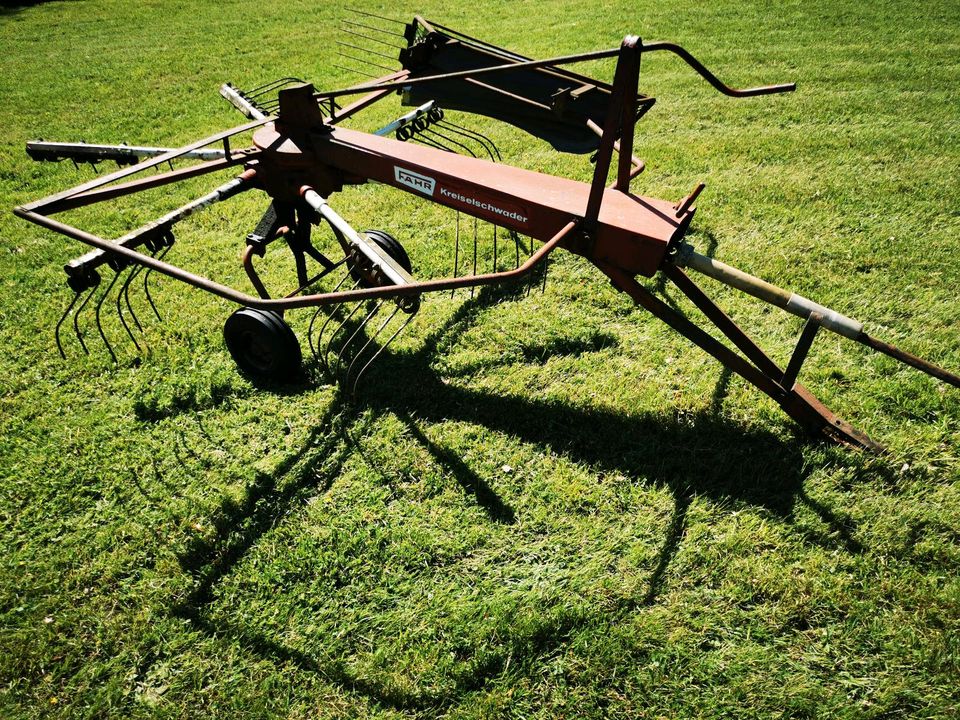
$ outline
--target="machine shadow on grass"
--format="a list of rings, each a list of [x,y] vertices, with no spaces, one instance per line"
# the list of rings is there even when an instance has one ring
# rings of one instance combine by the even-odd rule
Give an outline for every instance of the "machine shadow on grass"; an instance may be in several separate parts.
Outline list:
[[[356,398],[339,397],[299,451],[290,454],[271,475],[258,475],[240,503],[225,502],[215,514],[215,537],[196,541],[181,557],[181,566],[194,578],[194,591],[173,611],[207,634],[231,636],[253,654],[309,671],[379,704],[402,710],[451,708],[459,703],[463,694],[477,689],[506,672],[517,673],[543,655],[561,648],[576,631],[609,622],[656,602],[686,531],[688,510],[695,497],[704,497],[728,505],[752,504],[790,523],[798,502],[813,511],[828,529],[821,536],[805,530],[805,540],[853,553],[862,552],[850,521],[805,494],[802,440],[784,441],[770,432],[745,428],[721,416],[719,412],[730,382],[729,372],[721,372],[709,410],[679,418],[667,413],[618,414],[607,410],[515,396],[494,395],[450,385],[432,367],[432,360],[476,319],[482,310],[518,291],[487,288],[465,303],[413,353],[387,353]],[[216,584],[225,577],[269,529],[305,500],[326,490],[337,479],[347,458],[364,453],[360,439],[366,423],[387,412],[400,418],[416,441],[458,482],[468,500],[483,508],[493,523],[513,524],[517,513],[458,455],[431,442],[421,424],[454,421],[473,423],[535,445],[549,445],[554,452],[601,471],[642,478],[651,486],[668,490],[675,503],[644,592],[600,613],[566,613],[511,636],[502,649],[475,662],[464,662],[448,678],[454,687],[443,690],[405,691],[360,677],[341,659],[316,657],[257,630],[207,616],[204,609],[214,600]],[[389,371],[390,383],[377,383],[377,374]],[[575,342],[566,349],[578,353]]]

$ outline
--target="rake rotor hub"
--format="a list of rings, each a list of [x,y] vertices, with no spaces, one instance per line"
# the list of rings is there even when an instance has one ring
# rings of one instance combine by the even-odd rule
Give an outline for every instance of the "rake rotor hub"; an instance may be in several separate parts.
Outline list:
[[[38,160],[142,162],[14,210],[19,216],[95,248],[66,266],[68,284],[76,294],[55,328],[61,354],[60,329],[70,315],[79,346],[87,353],[79,318],[92,305],[98,333],[112,357],[117,358],[100,322],[101,307],[123,273],[115,304],[121,323],[139,352],[135,330],[144,332],[128,293],[141,271],[145,297],[159,319],[148,285],[152,273],[164,275],[242,306],[224,325],[225,344],[240,367],[252,376],[279,381],[297,374],[300,348],[282,313],[300,307],[314,308],[307,339],[320,364],[354,393],[369,367],[416,316],[423,294],[510,283],[545,275],[550,256],[558,247],[587,258],[625,294],[777,402],[798,423],[819,436],[875,451],[879,446],[833,414],[796,380],[819,328],[827,328],[960,388],[960,377],[869,336],[860,322],[696,252],[684,243],[703,183],[678,202],[636,195],[629,187],[645,163],[634,155],[635,124],[655,103],[639,91],[640,56],[665,51],[678,56],[721,93],[738,98],[792,91],[792,83],[739,90],[727,86],[680,46],[625,37],[619,47],[536,61],[418,17],[406,26],[397,70],[352,87],[320,92],[296,78],[283,78],[247,92],[226,84],[220,93],[252,121],[179,149],[34,142],[27,149]],[[451,277],[418,279],[404,247],[386,230],[356,231],[327,201],[344,187],[372,182],[383,184],[455,211],[453,272]],[[247,238],[242,262],[256,297],[188,271],[163,260],[173,243],[173,225],[208,206],[255,188],[271,200],[266,214]],[[207,194],[113,241],[51,218],[58,213],[238,166],[245,167],[240,175]],[[781,369],[685,274],[686,266],[807,320],[786,369]],[[587,183],[509,166],[489,136],[451,118],[450,110],[505,121],[564,152],[590,155],[593,178]],[[295,289],[272,298],[254,265],[254,256],[267,260],[266,246],[282,236],[295,260]],[[711,322],[733,349],[659,299],[635,279],[660,272],[675,284]],[[344,123],[397,92],[412,109],[373,133],[345,127]],[[571,64],[616,57],[616,71],[610,83],[572,71]],[[313,227],[322,224],[331,230],[336,244],[322,250],[314,244]],[[230,139],[253,131],[252,148],[232,149]],[[115,273],[93,304],[104,264]],[[170,171],[137,179],[133,175],[168,163]],[[483,255],[493,255],[489,273],[478,267]],[[174,169],[172,161],[196,160],[200,163]],[[482,236],[488,252],[478,250]]]

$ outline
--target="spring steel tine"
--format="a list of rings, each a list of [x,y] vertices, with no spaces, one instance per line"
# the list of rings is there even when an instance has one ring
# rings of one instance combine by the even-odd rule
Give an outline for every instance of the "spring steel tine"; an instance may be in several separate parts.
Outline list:
[[[447,130],[471,139],[481,145],[492,161],[498,161],[502,160],[499,152],[495,144],[485,136],[469,129],[451,122],[445,118],[435,123]]]
[[[352,13],[371,17],[393,23],[402,25],[406,25],[406,23],[401,21],[372,13],[355,9],[356,8],[345,8],[348,12],[352,12]]]
[[[137,328],[141,332],[143,332],[143,327],[138,318],[131,304],[129,296],[129,289],[132,282],[139,273],[143,271],[144,267],[143,265],[136,265],[128,276],[127,280],[122,288],[121,293],[123,294],[126,306]]]
[[[342,22],[356,27],[360,27],[380,33],[391,36],[399,37],[405,39],[404,35],[361,23],[359,23],[344,19]]]
[[[100,315],[103,303],[115,284],[120,274],[118,270],[114,275],[110,282],[98,301],[95,308],[95,320],[98,331],[114,363],[117,364],[118,360],[103,329]]]
[[[150,305],[158,320],[162,322],[162,318],[154,302],[149,290],[149,279],[153,268],[148,268],[144,276],[144,291]],[[159,260],[162,260],[171,247],[168,245],[160,251],[159,255],[151,254]]]
[[[327,344],[326,349],[322,356],[322,361],[327,372],[332,377],[333,374],[330,370],[329,364],[326,359],[330,354],[333,343],[336,337],[346,325],[361,306],[361,303],[356,303],[353,308],[333,331]],[[326,323],[321,330],[321,337],[327,324]],[[318,346],[319,342],[320,337],[318,337]]]
[[[525,296],[529,297],[531,291],[535,281],[535,273],[530,273]],[[534,250],[534,246],[531,238],[530,247],[530,254],[532,257]]]
[[[288,76],[269,82],[245,92],[244,93],[248,99],[254,99],[260,96],[285,85],[305,82],[300,78]]]
[[[455,150],[446,146],[435,140],[425,137],[422,133],[414,135],[411,139],[412,140],[428,146],[443,150],[448,152],[455,153]]]
[[[332,66],[342,70],[345,70],[351,73],[355,73],[370,78],[376,79],[379,76],[361,71],[354,68],[351,68],[339,65],[335,63],[331,63]]]
[[[313,341],[313,328],[317,318],[323,310],[323,306],[319,306],[311,318],[308,328],[308,335],[307,335],[309,347],[314,358],[319,361],[319,356]]]
[[[378,336],[396,315],[401,310],[398,304],[394,309],[372,334],[369,335],[367,340],[353,358],[345,374],[343,384],[345,388],[350,385],[350,378],[354,367],[360,358],[375,341]],[[356,389],[356,382],[351,392],[355,395]]]
[[[478,240],[478,222],[476,216],[473,219],[473,268],[472,275],[476,277],[477,271]],[[471,300],[474,296],[474,287],[471,285]]]
[[[446,131],[450,132],[472,141],[481,147],[483,151],[491,161],[496,162],[497,158],[494,156],[494,152],[481,140],[473,136],[461,131],[459,127],[451,123],[444,121],[438,121],[433,124],[440,127]]]
[[[338,31],[353,35],[360,38],[374,42],[396,49],[404,49],[404,47],[362,34],[356,32],[344,27],[340,27]]]
[[[247,90],[243,94],[249,99],[251,99],[257,95],[271,90],[286,81],[290,79],[285,77],[276,79]]]
[[[343,362],[344,355],[357,336],[362,332],[366,326],[380,310],[383,305],[385,304],[386,300],[377,300],[373,308],[359,324],[353,332],[341,346],[337,354],[337,364],[334,372],[334,376],[339,375]]]
[[[509,233],[513,240],[515,245],[516,255],[515,267],[519,269],[520,263],[520,246],[519,237],[515,230],[510,230]]]
[[[355,306],[354,308],[334,331],[328,343],[328,347],[322,357],[318,350],[327,328],[327,327],[333,319],[336,313],[343,304],[338,304],[328,315],[317,336],[317,354],[321,361],[324,356],[330,352],[330,345],[334,336],[338,333],[340,329],[349,319],[359,306]],[[350,289],[355,291],[360,285],[360,281],[356,280]]]
[[[451,122],[445,118],[436,123],[439,125],[456,133],[472,138],[482,145],[490,156],[492,160],[501,161],[502,157],[495,143],[483,134],[460,125]]]
[[[355,379],[351,394],[355,396],[360,380],[366,371],[387,348],[393,341],[407,326],[417,313],[411,313],[407,315],[406,319],[397,329],[385,343],[383,343],[360,370]],[[395,310],[391,318],[396,314]]]
[[[124,290],[129,286],[130,278],[134,275],[137,268],[142,266],[134,266],[131,269],[121,289],[117,294],[115,303],[118,316],[122,325],[136,348],[138,353],[142,353],[142,349],[136,339],[133,333],[127,323],[122,313],[121,302],[124,296]],[[119,277],[120,271],[118,271],[116,277]]]
[[[84,342],[78,323],[80,315],[94,294],[100,282],[96,282],[92,287],[74,314],[73,323],[75,334],[84,353],[84,354],[89,355],[89,351]]]
[[[338,52],[338,56],[358,62],[390,72],[395,72],[397,68],[393,67],[385,66],[381,64],[355,57],[342,52]]]
[[[471,156],[473,157],[477,157],[475,153],[467,146],[462,143],[455,140],[432,128],[427,127],[422,131],[442,138],[446,141],[456,146],[461,148]]]
[[[55,341],[60,354],[63,359],[67,358],[60,339],[60,330],[63,323],[70,314],[74,307],[80,297],[81,293],[77,292],[65,310],[55,327]]]
[[[493,257],[493,272],[496,273],[497,271],[498,245],[498,228],[495,223],[493,226],[493,246],[494,250]]]
[[[316,319],[319,315],[324,310],[324,306],[319,306],[312,317],[308,327],[308,342],[312,353],[319,361],[319,355],[313,341],[313,330]],[[337,292],[350,276],[348,271],[341,279],[333,289],[332,292]],[[327,317],[323,327],[328,323],[333,313],[331,312]],[[323,331],[321,328],[317,343],[319,346],[319,341]]]
[[[337,45],[339,45],[375,55],[391,61],[396,62],[397,58],[383,53],[351,44],[339,41],[335,41]]]
[[[458,277],[459,273],[459,261],[460,239],[460,212],[458,209],[456,212],[455,239],[455,265],[453,275],[454,277]],[[451,288],[451,298],[453,298],[455,290]]]

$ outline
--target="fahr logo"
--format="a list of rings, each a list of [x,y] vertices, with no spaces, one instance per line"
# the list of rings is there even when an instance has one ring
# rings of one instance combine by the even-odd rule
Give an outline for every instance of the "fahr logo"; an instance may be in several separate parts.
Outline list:
[[[423,194],[430,196],[434,195],[435,179],[416,173],[416,172],[395,166],[394,168],[396,181]]]

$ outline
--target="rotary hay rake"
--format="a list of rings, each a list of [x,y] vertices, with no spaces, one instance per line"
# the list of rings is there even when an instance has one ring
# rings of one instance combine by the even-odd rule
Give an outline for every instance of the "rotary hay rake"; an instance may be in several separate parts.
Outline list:
[[[74,297],[56,327],[57,346],[65,354],[60,331],[69,318],[82,351],[88,352],[78,319],[97,293],[105,266],[114,274],[93,307],[98,333],[115,361],[116,355],[100,322],[101,308],[124,273],[114,304],[127,335],[139,349],[135,330],[144,330],[128,296],[140,276],[152,310],[160,318],[148,288],[152,273],[162,274],[242,306],[224,323],[225,344],[242,371],[255,378],[281,382],[298,374],[301,348],[283,313],[299,308],[315,308],[308,330],[308,343],[327,372],[355,392],[365,372],[417,313],[423,295],[528,280],[544,270],[552,252],[561,248],[587,258],[619,290],[777,402],[789,416],[814,435],[877,452],[883,448],[829,410],[796,380],[818,330],[825,328],[960,388],[960,377],[869,335],[858,321],[701,254],[685,241],[702,183],[678,203],[632,194],[629,184],[644,168],[633,152],[635,124],[656,101],[639,93],[640,56],[664,51],[678,56],[722,94],[742,98],[793,91],[793,83],[739,90],[728,87],[681,46],[667,42],[644,43],[628,35],[619,47],[535,61],[417,16],[398,34],[380,27],[390,20],[362,13],[342,26],[346,58],[390,72],[347,88],[322,92],[296,78],[283,78],[246,92],[227,83],[220,92],[251,121],[177,149],[73,143],[28,142],[28,152],[37,160],[117,161],[118,171],[15,209],[18,216],[95,248],[64,266]],[[456,211],[453,275],[445,278],[414,279],[412,261],[399,241],[382,230],[355,231],[330,205],[327,198],[344,188],[371,182],[385,184]],[[268,194],[271,205],[247,240],[241,262],[257,295],[251,295],[166,262],[175,224],[203,208],[252,189]],[[209,193],[112,241],[52,218],[56,214],[237,166],[244,172]],[[703,274],[807,320],[786,367],[781,369],[692,280],[685,269]],[[593,178],[589,184],[504,165],[495,144],[485,135],[451,119],[450,112],[478,115],[508,123],[567,153],[592,154]],[[269,293],[253,262],[275,240],[284,239],[295,259],[296,289],[276,298]],[[739,353],[663,302],[636,280],[659,272],[676,285]],[[414,109],[374,133],[345,128],[343,123],[396,92]],[[493,271],[477,272],[478,222],[493,225]],[[568,65],[616,57],[611,84],[571,71]],[[311,242],[311,228],[326,221],[336,242],[323,252]],[[372,50],[373,43],[396,49],[400,69],[383,66],[393,55]],[[170,170],[134,180],[130,176],[169,163]],[[231,140],[252,132],[252,146],[236,149]],[[472,235],[473,248],[461,241],[461,215],[467,216],[465,234]],[[512,260],[513,268],[501,271],[498,261]],[[314,276],[308,272],[308,258],[319,266]],[[172,161],[200,160],[175,169]],[[615,160],[614,182],[606,184]]]

